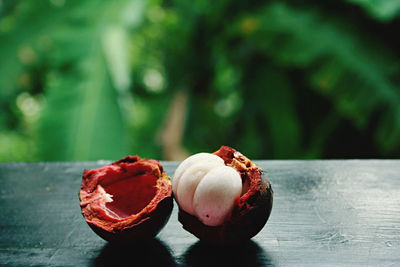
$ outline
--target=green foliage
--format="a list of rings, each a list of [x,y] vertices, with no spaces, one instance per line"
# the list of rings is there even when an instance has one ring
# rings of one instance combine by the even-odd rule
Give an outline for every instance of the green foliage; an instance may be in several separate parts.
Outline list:
[[[251,18],[256,27],[249,37],[255,44],[265,51],[281,65],[288,65],[304,69],[310,81],[310,85],[316,90],[333,101],[338,112],[347,118],[352,119],[358,127],[363,128],[371,119],[371,115],[376,109],[385,105],[386,109],[382,111],[385,121],[378,126],[378,131],[386,133],[384,137],[378,137],[383,149],[389,151],[400,144],[400,128],[382,129],[390,125],[397,125],[397,116],[391,114],[400,114],[400,91],[394,79],[399,72],[400,66],[394,54],[390,53],[388,47],[366,38],[351,27],[334,18],[320,15],[316,12],[292,8],[284,4],[270,4],[262,11]],[[247,21],[245,17],[237,29]]]
[[[114,18],[120,18],[127,5],[127,1],[120,1],[118,8],[113,5],[104,4],[99,8],[93,9],[94,2],[87,1],[81,5],[68,2],[62,13],[60,8],[52,6],[50,2],[40,1],[41,10],[51,16],[38,16],[36,7],[24,2],[25,13],[18,18],[24,26],[26,22],[31,22],[29,30],[25,28],[20,31],[36,33],[20,41],[28,50],[25,61],[22,57],[20,64],[16,64],[2,74],[6,76],[10,74],[18,74],[18,68],[23,67],[21,63],[28,61],[30,53],[32,58],[40,57],[41,63],[46,65],[45,79],[40,92],[46,95],[46,104],[43,108],[43,112],[39,121],[36,141],[39,148],[38,157],[43,160],[89,160],[107,158],[118,158],[123,156],[128,152],[126,127],[122,113],[126,112],[129,117],[130,109],[125,110],[120,106],[130,100],[125,98],[130,82],[129,67],[126,61],[128,51],[122,42],[127,41],[123,38],[125,23]],[[3,78],[2,87],[8,89],[4,92],[9,93],[13,90],[18,91],[9,80]],[[48,42],[46,51],[35,49],[34,44],[43,39]],[[19,36],[19,31],[10,33],[10,38]],[[14,57],[8,56],[9,61],[17,62]],[[137,24],[141,21],[133,21]],[[15,52],[10,54],[15,56]]]
[[[384,21],[388,21],[393,19],[400,14],[400,1],[396,0],[347,0],[348,2],[353,3],[360,5],[366,9],[371,15],[380,20]]]
[[[178,120],[185,132],[179,133],[179,124],[174,135],[183,137],[173,149],[185,149],[190,153],[215,150],[222,144],[233,146],[252,158],[312,158],[337,156],[344,157],[396,157],[400,155],[400,118],[399,41],[392,31],[399,22],[400,2],[392,0],[371,1],[351,0],[334,3],[343,9],[345,16],[329,2],[269,1],[265,2],[156,0],[76,1],[53,0],[25,1],[5,0],[0,8],[0,161],[117,159],[127,154],[138,154],[144,157],[163,158],[166,146],[165,133],[170,122],[169,111],[174,109],[174,97],[181,91],[188,91],[184,122]],[[352,146],[358,137],[347,136],[347,132],[367,138],[360,146],[369,146],[368,154]],[[349,150],[339,151],[343,142],[348,142]]]

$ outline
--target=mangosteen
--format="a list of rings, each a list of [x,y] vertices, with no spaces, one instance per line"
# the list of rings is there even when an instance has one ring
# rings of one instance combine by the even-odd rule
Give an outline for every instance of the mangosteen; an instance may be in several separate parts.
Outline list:
[[[175,172],[172,183],[174,197],[179,207],[178,219],[186,230],[202,240],[217,243],[235,243],[248,240],[255,236],[265,225],[270,215],[273,202],[273,191],[269,180],[262,169],[235,149],[223,145],[219,150],[213,153],[198,153],[187,158],[179,165]]]

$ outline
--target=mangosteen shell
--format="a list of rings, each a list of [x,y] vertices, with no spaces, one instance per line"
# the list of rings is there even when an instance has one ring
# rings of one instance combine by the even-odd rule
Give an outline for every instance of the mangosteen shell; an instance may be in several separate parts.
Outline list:
[[[96,234],[108,242],[125,244],[132,243],[136,243],[145,240],[153,239],[161,230],[165,226],[169,219],[173,209],[173,203],[172,184],[169,184],[167,192],[168,194],[159,201],[151,212],[141,217],[134,223],[126,226],[120,229],[116,228],[112,230],[106,230],[93,223],[89,222],[86,218],[83,211],[84,209],[81,204],[81,212],[87,223]],[[113,165],[119,165],[123,163],[127,164],[134,163],[141,161],[146,161],[146,163],[154,165],[159,170],[160,176],[156,179],[166,179],[170,182],[170,178],[166,175],[160,162],[152,159],[142,159],[138,156],[127,156],[121,159],[98,169],[103,169]],[[82,201],[80,193],[83,189],[83,180],[82,185],[78,195],[80,201]],[[88,170],[85,170],[83,176],[84,178]],[[96,171],[95,169],[90,171]]]

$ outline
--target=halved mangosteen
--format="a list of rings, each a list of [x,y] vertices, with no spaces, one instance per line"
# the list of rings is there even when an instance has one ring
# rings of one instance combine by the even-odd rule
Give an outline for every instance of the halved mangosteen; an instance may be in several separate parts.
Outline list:
[[[97,169],[85,170],[83,175],[81,188],[79,192],[80,204],[82,213],[86,221],[93,230],[97,234],[104,239],[111,242],[131,243],[140,240],[152,238],[164,227],[170,216],[173,208],[172,189],[170,179],[165,173],[162,166],[158,161],[150,159],[141,159],[137,156],[128,156],[113,163]]]
[[[173,180],[173,194],[179,206],[178,219],[186,230],[193,234],[201,240],[217,243],[235,243],[247,240],[253,237],[264,227],[271,213],[273,201],[273,191],[270,183],[263,170],[246,157],[234,149],[223,145],[219,150],[213,153],[201,153],[193,155],[183,161],[176,169]]]

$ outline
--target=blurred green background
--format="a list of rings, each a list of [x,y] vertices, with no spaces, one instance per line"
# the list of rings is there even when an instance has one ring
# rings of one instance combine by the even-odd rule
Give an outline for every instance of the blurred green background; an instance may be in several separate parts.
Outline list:
[[[398,158],[400,154],[400,0],[273,1],[193,0],[146,1],[142,0],[46,0],[28,1],[0,0],[0,161],[67,161],[108,159],[115,160],[129,154],[168,160],[179,160],[191,153],[217,150],[221,144],[232,146],[253,159],[298,158]]]

